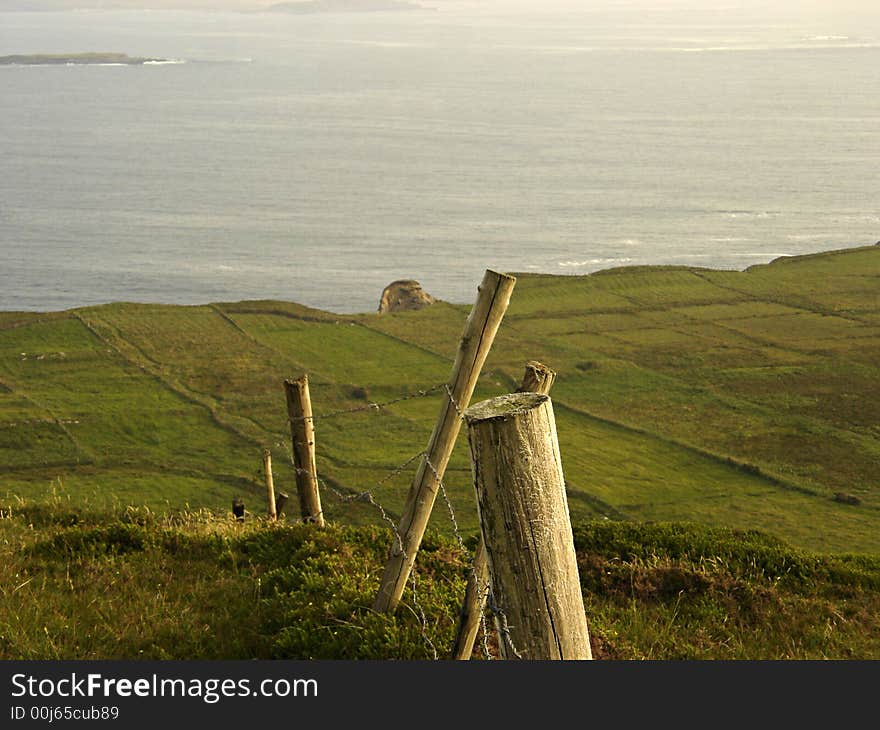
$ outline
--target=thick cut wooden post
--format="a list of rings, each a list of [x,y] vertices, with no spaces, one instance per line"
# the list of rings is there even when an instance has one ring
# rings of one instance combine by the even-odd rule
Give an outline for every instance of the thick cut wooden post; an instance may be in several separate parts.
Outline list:
[[[544,659],[592,659],[591,650],[573,540],[552,403],[548,395],[525,393],[505,395],[480,403],[465,411],[482,532],[487,554],[493,597],[503,616],[497,619],[501,658]]]
[[[476,552],[472,572],[468,578],[457,631],[451,658],[457,660],[469,660],[472,654],[487,594],[489,582],[488,564],[486,560],[484,544],[481,536]],[[556,377],[556,372],[539,362],[532,359],[526,363],[524,375],[518,392],[531,392],[548,394]]]
[[[277,516],[273,477],[272,472],[272,465],[271,450],[267,448],[263,450],[263,464],[265,480],[267,492],[267,515],[270,520],[276,520]]]
[[[444,473],[461,426],[461,414],[469,403],[482,368],[509,302],[516,281],[515,277],[487,270],[478,291],[478,296],[466,323],[448,385],[449,393],[444,395],[438,419],[411,486],[374,605],[374,610],[386,612],[393,611],[398,604],[411,571]]]
[[[296,481],[303,522],[324,526],[324,519],[320,501],[315,454],[315,442],[313,418],[307,374],[297,379],[284,381],[292,441]]]

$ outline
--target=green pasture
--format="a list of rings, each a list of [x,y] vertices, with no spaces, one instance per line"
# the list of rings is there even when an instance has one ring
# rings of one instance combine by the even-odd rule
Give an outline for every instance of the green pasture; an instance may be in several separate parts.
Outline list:
[[[553,396],[572,514],[578,520],[686,521],[772,533],[799,547],[826,552],[880,553],[880,247],[873,246],[780,260],[740,272],[678,267],[630,267],[577,277],[518,274],[513,297],[475,395],[476,400],[515,390],[526,360],[537,359],[559,372]],[[277,488],[291,493],[289,517],[296,511],[283,380],[307,372],[310,377],[324,505],[332,522],[385,525],[378,512],[365,503],[340,499],[371,489],[393,519],[399,515],[416,464],[395,470],[425,447],[443,397],[442,389],[400,401],[447,380],[470,303],[439,303],[416,313],[335,315],[287,302],[259,301],[190,306],[115,304],[54,313],[0,313],[0,497],[37,498],[56,492],[97,505],[228,509],[232,498],[243,494],[249,511],[262,511],[261,450],[272,449]],[[462,533],[473,536],[477,529],[466,437],[462,432],[444,483]],[[449,536],[452,530],[447,506],[438,499],[431,527]],[[840,492],[855,498],[855,505],[834,499]]]

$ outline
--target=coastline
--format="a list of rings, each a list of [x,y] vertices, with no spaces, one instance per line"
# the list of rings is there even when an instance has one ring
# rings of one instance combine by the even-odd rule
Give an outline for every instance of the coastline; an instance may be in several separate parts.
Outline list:
[[[718,272],[737,272],[746,274],[766,267],[876,248],[880,253],[880,240],[873,244],[862,244],[807,253],[768,257],[767,261],[740,268],[709,267],[664,263],[615,266],[582,273],[569,273],[538,271],[513,271],[505,272],[520,278],[556,278],[563,279],[596,277],[627,272],[642,273],[669,271]],[[2,314],[43,315],[58,314],[88,308],[120,304],[152,305],[174,307],[197,307],[210,306],[220,303],[239,303],[279,301],[324,315],[353,316],[372,314],[376,309],[354,310],[350,309],[340,310],[326,308],[298,300],[259,296],[239,299],[218,299],[199,301],[170,301],[166,299],[109,299],[102,301],[94,301],[61,308],[0,308]],[[425,287],[428,294],[436,297],[437,301],[456,306],[471,304],[463,298],[445,298],[442,294]],[[375,302],[379,302],[382,292],[380,287],[374,294]],[[390,277],[386,284],[397,278],[419,278],[404,276]]]
[[[110,52],[89,52],[85,53],[65,54],[17,54],[0,56],[0,66],[66,66],[89,65],[112,66],[130,66],[158,64],[180,63],[172,59],[153,57],[130,56],[124,53]]]

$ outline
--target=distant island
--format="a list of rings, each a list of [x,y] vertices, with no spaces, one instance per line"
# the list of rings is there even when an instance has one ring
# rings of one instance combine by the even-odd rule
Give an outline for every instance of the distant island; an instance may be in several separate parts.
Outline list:
[[[0,56],[0,65],[104,65],[109,64],[132,65],[142,65],[148,63],[173,63],[168,59],[143,57],[135,57],[122,53],[93,52],[91,53],[67,54],[37,54]]]
[[[365,12],[392,12],[422,10],[429,9],[424,6],[403,0],[301,0],[297,1],[277,3],[266,8],[266,12],[279,12],[299,14]]]

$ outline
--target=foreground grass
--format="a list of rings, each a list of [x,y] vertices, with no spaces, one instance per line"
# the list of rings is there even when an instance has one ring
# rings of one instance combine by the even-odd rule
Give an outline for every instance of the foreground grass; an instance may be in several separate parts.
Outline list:
[[[4,501],[0,523],[0,659],[380,658],[417,659],[444,658],[450,648],[470,558],[444,537],[429,534],[419,555],[415,595],[411,586],[395,616],[378,615],[370,609],[389,544],[390,532],[371,526],[331,526],[325,529],[253,519],[240,523],[208,511],[90,510],[59,496],[48,501]],[[684,524],[600,521],[577,524],[574,534],[595,656],[616,659],[737,659],[880,658],[880,559],[855,556],[823,556],[800,551],[764,534]]]

